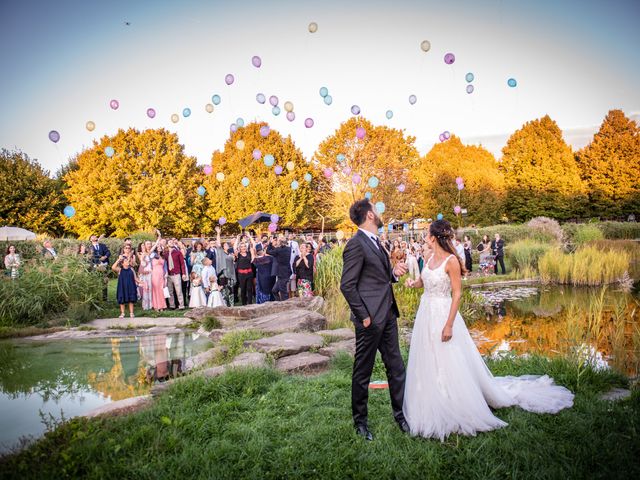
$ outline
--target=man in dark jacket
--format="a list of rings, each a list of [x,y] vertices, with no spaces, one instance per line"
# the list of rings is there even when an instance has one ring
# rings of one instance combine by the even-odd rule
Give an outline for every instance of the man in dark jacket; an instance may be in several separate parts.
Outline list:
[[[506,273],[504,261],[504,240],[500,238],[500,234],[496,233],[494,239],[491,244],[492,253],[495,257],[495,264],[494,268],[495,270],[495,274],[498,274],[498,262],[500,265],[502,274]]]
[[[286,300],[289,298],[288,291],[288,283],[292,272],[291,267],[291,248],[287,244],[287,239],[283,236],[281,236],[276,239],[272,239],[271,243],[267,247],[267,254],[273,257],[277,266],[276,274],[277,278],[276,282],[272,290],[272,293],[276,300]]]

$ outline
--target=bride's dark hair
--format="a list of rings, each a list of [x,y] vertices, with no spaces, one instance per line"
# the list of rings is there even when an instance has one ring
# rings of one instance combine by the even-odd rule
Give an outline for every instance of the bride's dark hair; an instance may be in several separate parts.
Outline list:
[[[436,238],[437,242],[443,250],[455,256],[458,261],[462,274],[466,273],[466,269],[462,261],[458,256],[455,247],[453,246],[452,239],[454,238],[455,234],[449,222],[445,220],[437,220],[430,224],[429,231],[430,235]]]

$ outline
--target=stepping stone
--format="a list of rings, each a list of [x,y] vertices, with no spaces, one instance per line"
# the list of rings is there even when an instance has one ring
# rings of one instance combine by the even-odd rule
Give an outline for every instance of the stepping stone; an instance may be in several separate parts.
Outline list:
[[[324,343],[323,338],[319,335],[308,333],[303,333],[287,332],[272,337],[264,338],[258,340],[245,342],[245,346],[253,348],[261,352],[272,355],[277,358],[292,355],[309,350],[313,348],[321,348]]]
[[[83,415],[84,417],[91,418],[107,414],[126,413],[130,413],[134,411],[137,411],[149,404],[152,398],[151,395],[142,395],[144,396],[139,396],[116,401],[106,405],[99,407],[88,412]]]
[[[199,308],[186,312],[184,316],[198,320],[203,317],[211,315],[217,317],[231,317],[241,319],[248,319],[261,317],[277,313],[285,312],[294,309],[302,309],[316,312],[321,310],[324,304],[324,299],[321,297],[295,297],[285,301],[277,302],[268,302],[261,304],[255,304],[243,306],[231,307],[224,306],[212,308]]]
[[[303,352],[295,355],[288,356],[278,359],[276,363],[276,368],[280,371],[288,373],[296,373],[317,371],[323,369],[328,366],[330,359],[329,357],[315,353],[309,352]]]
[[[622,400],[627,398],[631,395],[631,391],[627,389],[618,388],[614,388],[609,391],[601,395],[600,399],[604,401],[617,401]]]
[[[328,337],[332,339],[343,340],[351,339],[355,338],[355,333],[352,329],[346,328],[339,328],[341,329],[327,330],[323,330],[314,332],[325,337]]]
[[[298,309],[294,309],[265,316],[250,320],[240,328],[254,329],[270,333],[295,332],[314,332],[326,328],[327,322],[324,316],[316,312]]]
[[[233,361],[228,364],[214,367],[204,370],[202,373],[205,377],[212,378],[220,375],[231,368],[250,367],[262,367],[266,366],[266,356],[264,353],[254,352],[249,352],[238,355]]]
[[[319,352],[320,354],[331,357],[335,356],[339,352],[345,352],[351,355],[355,355],[355,339],[350,339],[348,340],[343,340],[338,342],[332,343],[329,345],[320,349]]]
[[[204,352],[202,352],[190,358],[186,359],[184,367],[184,371],[186,372],[199,367],[210,361],[214,360],[217,355],[226,353],[229,349],[225,346],[217,346]]]

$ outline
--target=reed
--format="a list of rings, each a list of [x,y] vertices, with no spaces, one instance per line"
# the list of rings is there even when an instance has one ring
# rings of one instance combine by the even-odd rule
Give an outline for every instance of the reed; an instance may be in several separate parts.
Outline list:
[[[570,254],[565,254],[556,248],[548,251],[538,260],[538,269],[542,283],[551,283],[570,284],[578,286],[597,286],[611,284],[620,281],[628,270],[630,265],[630,257],[628,253],[619,251],[607,251],[591,246],[585,246]]]
[[[520,272],[528,272],[535,271],[539,260],[545,253],[552,249],[551,244],[529,239],[525,239],[516,242],[509,246],[509,256],[515,269]]]

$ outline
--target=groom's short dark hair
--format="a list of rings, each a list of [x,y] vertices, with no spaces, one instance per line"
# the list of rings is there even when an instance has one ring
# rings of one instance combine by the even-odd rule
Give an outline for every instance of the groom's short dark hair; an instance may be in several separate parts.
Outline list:
[[[368,199],[364,199],[354,202],[349,210],[350,219],[354,222],[355,225],[360,226],[365,222],[367,213],[373,210],[373,207],[371,203]]]

